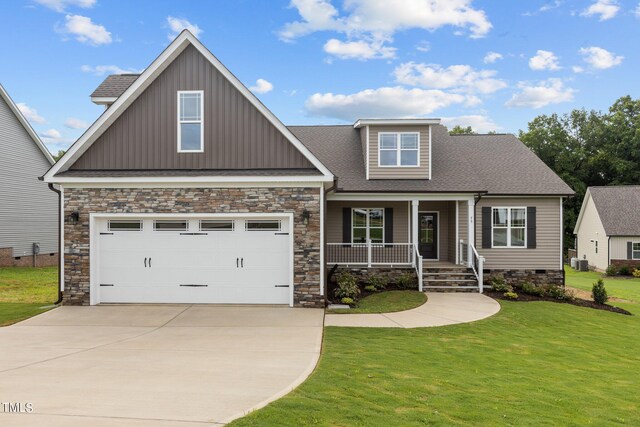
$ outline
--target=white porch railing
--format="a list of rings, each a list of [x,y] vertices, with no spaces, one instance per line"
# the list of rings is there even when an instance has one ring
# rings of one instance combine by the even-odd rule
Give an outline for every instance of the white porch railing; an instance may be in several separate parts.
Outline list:
[[[327,264],[350,265],[365,265],[369,267],[376,265],[399,266],[414,266],[414,245],[411,243],[372,243],[369,241],[365,243],[327,243],[326,260]]]
[[[420,254],[418,248],[417,243],[414,243],[413,246],[414,259],[413,257],[414,266],[418,279],[418,287],[420,292],[424,291],[423,290],[423,258]]]
[[[459,265],[466,265],[473,270],[474,273],[478,282],[479,293],[483,293],[483,274],[485,258],[479,255],[475,247],[466,243],[462,239],[459,242],[459,252],[460,256],[459,261]]]

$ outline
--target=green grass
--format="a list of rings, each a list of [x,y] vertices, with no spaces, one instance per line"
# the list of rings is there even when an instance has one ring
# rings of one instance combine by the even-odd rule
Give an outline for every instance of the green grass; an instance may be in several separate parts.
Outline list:
[[[546,302],[501,302],[503,308],[497,315],[479,322],[435,328],[403,329],[326,327],[321,359],[317,369],[307,381],[287,396],[235,422],[232,426],[365,425],[507,426],[576,425],[640,425],[640,382],[636,379],[640,366],[640,316],[628,316],[565,304]],[[640,315],[640,305],[624,304],[628,310]]]
[[[377,293],[368,296],[359,301],[357,307],[350,309],[342,309],[328,310],[329,313],[343,313],[347,314],[362,313],[387,313],[408,310],[419,306],[425,303],[427,299],[426,294],[416,291],[403,290],[399,291],[389,291]]]
[[[640,302],[640,278],[628,277],[608,277],[600,273],[591,271],[587,272],[578,272],[565,265],[565,271],[566,285],[586,291],[591,292],[593,283],[597,281],[599,278],[603,278],[608,295],[636,302]]]
[[[57,267],[36,268],[26,267],[10,267],[8,268],[0,268],[0,326],[5,326],[25,319],[49,310],[41,308],[55,302],[57,298]]]

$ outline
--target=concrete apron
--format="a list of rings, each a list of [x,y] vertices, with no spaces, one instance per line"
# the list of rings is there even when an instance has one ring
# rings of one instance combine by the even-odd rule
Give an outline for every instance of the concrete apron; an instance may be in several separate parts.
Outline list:
[[[226,423],[283,396],[304,381],[317,365],[322,341],[323,310],[249,306],[122,305],[86,307],[61,307],[12,326],[0,329],[0,394],[3,402],[33,403],[33,413],[8,414],[0,409],[0,425],[89,425],[95,426],[134,425],[213,425]]]

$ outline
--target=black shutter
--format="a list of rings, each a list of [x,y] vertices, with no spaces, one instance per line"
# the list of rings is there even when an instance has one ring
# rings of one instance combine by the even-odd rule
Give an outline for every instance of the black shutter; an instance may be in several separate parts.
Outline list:
[[[527,248],[536,248],[536,207],[527,207]]]
[[[491,248],[492,244],[492,235],[491,237],[492,229],[492,217],[491,219],[492,207],[482,207],[482,248]]]
[[[633,246],[632,242],[627,242],[627,259],[632,259],[633,257]]]
[[[385,243],[393,243],[393,208],[384,208],[384,227]]]
[[[343,209],[343,243],[352,243],[351,238],[352,234],[352,221],[351,208],[345,207]]]

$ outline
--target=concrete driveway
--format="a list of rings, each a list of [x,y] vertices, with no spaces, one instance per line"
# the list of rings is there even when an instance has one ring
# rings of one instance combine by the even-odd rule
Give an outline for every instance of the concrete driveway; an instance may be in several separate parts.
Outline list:
[[[226,422],[281,396],[302,382],[313,370],[320,354],[323,319],[323,310],[282,308],[278,307],[129,305],[123,306],[61,307],[13,326],[0,328],[0,402],[31,403],[34,411],[29,414],[7,414],[0,405],[0,425],[94,426],[143,425],[166,426],[209,425]]]

